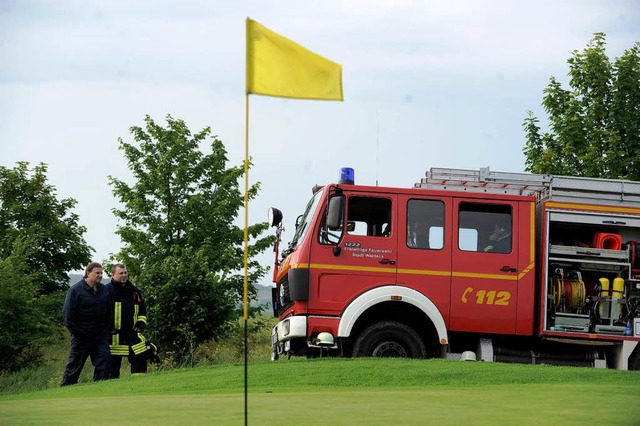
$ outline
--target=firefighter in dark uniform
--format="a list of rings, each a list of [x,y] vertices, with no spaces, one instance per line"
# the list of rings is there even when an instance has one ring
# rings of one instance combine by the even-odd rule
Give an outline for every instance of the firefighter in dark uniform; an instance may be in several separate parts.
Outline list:
[[[148,349],[146,339],[142,334],[147,324],[146,307],[139,290],[129,281],[127,268],[122,264],[117,264],[112,267],[112,280],[107,286],[111,299],[113,320],[110,349],[111,355],[110,378],[119,378],[122,358],[127,355],[130,364],[132,374],[147,372]]]
[[[69,288],[67,292],[63,309],[63,317],[65,325],[71,334],[71,345],[69,357],[61,384],[63,386],[77,383],[87,358],[90,357],[94,368],[93,380],[104,380],[109,378],[109,362],[110,357],[109,344],[109,294],[106,286],[101,283],[103,272],[101,263],[93,262],[86,267],[83,279]]]

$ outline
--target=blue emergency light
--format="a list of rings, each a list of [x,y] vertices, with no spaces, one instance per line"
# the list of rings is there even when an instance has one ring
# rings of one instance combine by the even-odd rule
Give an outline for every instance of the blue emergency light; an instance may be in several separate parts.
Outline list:
[[[340,175],[339,184],[349,184],[353,185],[355,180],[354,177],[355,176],[354,169],[349,167],[345,167],[340,169]]]

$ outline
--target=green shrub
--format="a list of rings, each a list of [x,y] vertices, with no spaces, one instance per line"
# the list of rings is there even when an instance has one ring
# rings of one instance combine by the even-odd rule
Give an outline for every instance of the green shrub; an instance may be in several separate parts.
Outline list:
[[[0,373],[19,370],[39,363],[42,357],[42,348],[46,343],[54,328],[54,320],[47,314],[48,302],[48,296],[38,296],[38,287],[33,284],[31,275],[27,272],[25,249],[27,245],[17,241],[14,246],[15,250],[11,255],[4,259],[0,259]]]
[[[199,346],[195,354],[195,358],[196,364],[201,365],[236,363],[244,361],[244,319],[240,319],[231,325],[233,326],[224,338],[218,341],[214,340],[205,343]],[[276,319],[260,315],[247,321],[247,329],[248,357],[249,361],[262,361],[270,359],[271,353],[270,339],[271,333],[271,329],[277,320]]]
[[[158,343],[166,356],[172,358],[178,366],[189,366],[193,364],[193,358],[196,348],[204,342],[224,335],[227,322],[234,316],[234,308],[230,290],[217,274],[213,273],[206,258],[201,251],[186,249],[176,250],[174,254],[152,264],[148,271],[140,276],[138,283],[143,290],[147,303],[150,322],[149,333],[151,340]]]

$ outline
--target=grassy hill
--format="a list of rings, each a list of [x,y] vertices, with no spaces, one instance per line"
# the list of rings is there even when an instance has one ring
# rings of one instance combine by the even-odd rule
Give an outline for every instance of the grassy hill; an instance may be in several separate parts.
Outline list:
[[[371,359],[297,359],[289,361],[250,363],[248,371],[248,423],[259,425],[303,424],[308,425],[361,425],[481,424],[494,425],[587,424],[626,425],[639,424],[638,399],[640,392],[640,372],[566,367],[480,363],[439,360]],[[212,424],[221,425],[242,424],[244,417],[244,367],[241,363],[158,372],[99,383],[85,383],[69,387],[0,396],[0,424],[62,423],[67,424],[113,424],[111,413],[116,413],[118,424]],[[86,411],[79,407],[97,407]]]
[[[270,310],[267,312],[271,312],[271,287],[264,286],[260,285],[256,286],[256,287],[258,291],[258,295],[257,302],[253,302],[260,306],[265,305],[263,304],[268,304],[268,308]]]

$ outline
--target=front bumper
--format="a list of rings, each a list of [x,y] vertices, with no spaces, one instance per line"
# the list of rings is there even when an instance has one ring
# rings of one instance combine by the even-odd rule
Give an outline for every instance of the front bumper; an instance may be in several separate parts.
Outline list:
[[[306,342],[307,332],[307,317],[303,316],[292,316],[281,321],[273,327],[271,336],[272,356],[272,360],[276,360],[282,355],[289,355],[291,352],[291,343],[293,339],[301,339]]]

